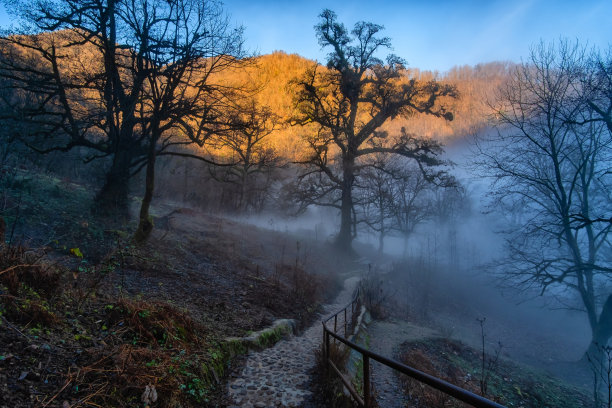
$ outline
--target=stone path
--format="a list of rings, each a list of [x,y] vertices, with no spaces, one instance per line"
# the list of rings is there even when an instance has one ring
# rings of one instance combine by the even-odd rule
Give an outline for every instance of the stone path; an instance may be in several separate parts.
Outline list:
[[[386,321],[374,321],[368,325],[367,330],[370,340],[370,350],[379,354],[396,359],[397,355],[397,350],[400,344],[406,341],[413,341],[437,336],[435,331],[425,328],[413,325],[403,321],[390,320]],[[372,379],[377,395],[377,401],[381,407],[400,408],[407,406],[408,400],[403,391],[398,376],[392,369],[375,361],[372,361],[371,371]]]
[[[228,394],[233,407],[296,407],[301,406],[308,402],[312,394],[309,388],[310,378],[307,373],[315,366],[315,350],[320,347],[323,335],[321,322],[317,321],[299,336],[295,336],[279,341],[274,347],[258,352],[252,351],[248,354],[246,363],[239,374],[228,382]],[[337,311],[349,303],[358,282],[359,277],[351,277],[344,282],[344,288],[336,298],[333,304],[326,305],[322,316],[326,316]],[[344,322],[338,321],[338,327],[342,326]]]

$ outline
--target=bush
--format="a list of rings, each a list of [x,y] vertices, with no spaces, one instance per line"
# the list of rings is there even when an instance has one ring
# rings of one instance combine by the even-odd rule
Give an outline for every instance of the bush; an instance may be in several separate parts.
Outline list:
[[[0,248],[0,284],[5,285],[11,295],[16,296],[19,290],[24,284],[33,289],[42,292],[47,295],[55,293],[60,284],[61,272],[56,266],[46,264],[41,260],[44,255],[41,251],[33,251],[21,246],[6,246],[2,245]]]
[[[38,251],[31,251],[21,246],[16,247],[0,245],[0,294],[5,289],[9,294],[0,297],[0,314],[12,321],[35,326],[41,325],[48,326],[55,324],[58,320],[57,316],[51,311],[47,301],[49,297],[56,295],[63,271],[54,266],[45,264],[41,260],[44,254]]]
[[[390,294],[383,288],[383,280],[375,273],[370,270],[360,281],[360,292],[362,301],[373,318],[381,320],[389,317],[388,303],[390,299]]]

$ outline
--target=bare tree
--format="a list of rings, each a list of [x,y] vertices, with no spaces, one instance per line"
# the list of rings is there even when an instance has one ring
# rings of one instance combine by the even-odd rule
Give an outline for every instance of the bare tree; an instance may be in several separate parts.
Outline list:
[[[204,126],[214,115],[211,106],[209,79],[212,74],[233,60],[242,43],[241,30],[231,30],[218,1],[199,2],[188,0],[51,0],[19,2],[14,5],[18,15],[23,16],[22,30],[2,37],[0,76],[12,81],[16,94],[25,102],[8,104],[14,107],[12,116],[4,118],[19,122],[24,120],[40,126],[24,132],[29,145],[42,152],[67,151],[78,146],[89,148],[93,152],[86,160],[109,156],[112,162],[104,184],[97,197],[98,207],[127,214],[128,181],[132,173],[145,163],[151,162],[151,152],[168,154],[168,138],[157,144],[169,132],[183,132],[185,138],[182,143],[202,143],[208,128]]]
[[[609,47],[604,54],[596,50],[592,50],[587,57],[580,68],[580,81],[578,91],[578,102],[584,105],[589,113],[588,115],[575,119],[571,119],[573,124],[585,125],[590,122],[597,122],[604,123],[608,130],[608,132],[612,132],[612,48]],[[585,218],[583,214],[574,214],[574,220],[580,228],[592,223],[603,223],[612,224],[612,215],[609,210],[612,206],[612,196],[608,196],[608,205],[601,209],[601,213],[591,214],[590,218]]]
[[[484,176],[493,178],[494,206],[512,216],[507,242],[509,257],[501,266],[510,284],[538,288],[543,294],[546,290],[558,294],[562,291],[570,291],[578,295],[592,330],[592,340],[588,353],[593,352],[598,344],[606,345],[612,333],[612,296],[597,289],[608,287],[610,276],[609,259],[602,258],[602,249],[610,245],[608,237],[611,225],[602,223],[590,223],[578,226],[574,221],[576,214],[588,220],[608,205],[606,196],[611,188],[612,141],[610,133],[604,123],[594,120],[593,112],[580,96],[582,90],[581,81],[584,77],[584,50],[577,45],[560,42],[557,46],[541,44],[533,48],[529,60],[514,71],[508,83],[500,92],[500,103],[495,112],[498,132],[481,141],[479,151]]]
[[[394,168],[387,155],[379,154],[373,157],[374,161],[362,171],[360,182],[357,185],[357,190],[355,194],[357,196],[356,205],[361,209],[363,221],[367,227],[378,234],[378,250],[382,255],[384,248],[384,239],[393,229],[394,214],[393,209],[395,208],[394,197],[394,184],[396,177],[394,174]]]
[[[212,176],[219,181],[236,185],[238,190],[235,208],[240,211],[246,211],[250,207],[257,209],[261,208],[261,200],[254,200],[257,187],[259,180],[258,176],[263,176],[264,180],[269,182],[271,173],[280,163],[280,157],[274,148],[268,142],[269,137],[277,128],[280,119],[267,108],[258,106],[254,100],[249,99],[228,110],[227,122],[231,124],[231,129],[218,133],[212,141],[212,145],[218,149],[220,155],[227,156],[232,165],[222,168],[215,166],[210,167]],[[267,190],[270,183],[264,182],[261,190]]]
[[[430,179],[438,175],[430,170],[443,163],[438,157],[443,148],[436,142],[417,137],[406,132],[391,136],[381,130],[382,126],[393,118],[421,114],[429,114],[451,120],[454,116],[440,104],[444,99],[458,97],[455,88],[435,81],[419,81],[406,75],[403,60],[394,55],[388,55],[385,62],[377,58],[376,54],[391,47],[390,38],[379,36],[383,26],[361,21],[349,32],[344,25],[338,22],[336,13],[325,9],[320,16],[321,22],[315,27],[320,46],[331,48],[327,68],[317,65],[309,70],[305,78],[297,83],[296,103],[299,112],[294,122],[301,125],[314,124],[316,131],[308,139],[310,154],[301,162],[307,166],[307,171],[300,176],[301,195],[308,203],[331,206],[340,209],[340,229],[335,242],[341,250],[350,251],[354,233],[353,187],[362,167],[360,160],[371,154],[380,153],[398,154],[414,160]]]
[[[2,75],[14,81],[14,87],[26,94],[28,104],[16,105],[14,117],[18,120],[24,119],[40,125],[27,143],[41,152],[67,151],[77,146],[87,146],[95,151],[87,160],[102,156],[111,158],[112,164],[97,200],[102,209],[115,208],[126,212],[130,164],[139,144],[134,131],[136,124],[136,108],[145,79],[144,71],[138,68],[144,65],[143,50],[135,46],[129,32],[121,28],[120,19],[122,2],[114,0],[56,0],[47,2],[28,1],[14,4],[14,9],[22,19],[21,30],[2,38]],[[21,53],[28,58],[19,58]]]
[[[213,134],[226,131],[240,124],[232,124],[225,118],[230,99],[236,89],[223,85],[214,79],[216,74],[241,63],[239,58],[243,56],[241,29],[232,29],[220,3],[195,0],[167,0],[149,1],[143,0],[126,6],[125,24],[136,34],[142,37],[136,42],[149,45],[144,52],[144,68],[146,79],[138,106],[138,129],[143,136],[142,143],[145,153],[133,162],[137,170],[146,167],[145,190],[139,214],[139,225],[135,234],[136,241],[144,241],[154,227],[149,212],[155,186],[155,166],[157,157],[170,155],[197,159],[212,164],[218,164],[205,155],[184,150],[189,146],[202,147]]]
[[[435,186],[428,182],[420,170],[415,166],[407,166],[399,172],[395,178],[393,197],[393,205],[392,212],[394,220],[393,229],[399,233],[403,239],[403,257],[407,258],[408,246],[409,240],[417,227],[432,216],[431,206],[432,202],[432,193]]]
[[[403,238],[404,246],[404,257],[406,257],[409,239],[417,227],[432,216],[432,209],[433,194],[437,186],[429,182],[417,166],[402,158],[379,154],[375,157],[375,161],[365,166],[356,185],[355,200],[356,211],[363,222],[371,229],[379,234],[379,251],[382,252],[385,236],[392,233],[397,233]]]
[[[606,52],[602,53],[596,50],[592,51],[588,57],[582,70],[581,84],[583,88],[581,94],[582,102],[586,104],[593,114],[593,120],[603,122],[607,127],[609,132],[612,132],[612,94],[609,89],[612,89],[612,46],[610,46]]]

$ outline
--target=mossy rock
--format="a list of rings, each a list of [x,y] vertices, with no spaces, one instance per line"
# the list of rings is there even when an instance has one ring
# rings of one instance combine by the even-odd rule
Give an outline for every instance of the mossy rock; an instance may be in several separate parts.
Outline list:
[[[266,348],[271,347],[284,337],[284,336],[295,332],[297,327],[295,319],[278,319],[269,327],[253,333],[248,336],[240,338],[230,338],[226,339],[226,343],[234,343],[232,344],[240,343],[244,348],[260,350]]]

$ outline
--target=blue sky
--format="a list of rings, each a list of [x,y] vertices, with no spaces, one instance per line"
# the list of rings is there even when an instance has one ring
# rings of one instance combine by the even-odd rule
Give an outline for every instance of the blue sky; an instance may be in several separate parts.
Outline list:
[[[550,0],[494,0],[488,1],[466,0],[414,1],[357,0],[349,1],[294,0],[289,1],[225,0],[226,8],[236,23],[245,25],[248,49],[264,54],[281,50],[321,61],[325,61],[325,52],[320,50],[315,37],[313,28],[322,9],[330,8],[338,14],[340,20],[350,27],[357,21],[364,20],[384,25],[386,35],[391,37],[395,53],[407,60],[409,66],[423,69],[445,71],[453,66],[498,60],[519,61],[528,55],[530,45],[542,40],[552,41],[562,37],[577,39],[603,49],[612,43],[612,1],[586,0],[582,1]],[[10,21],[0,5],[0,25],[6,25]]]
[[[336,11],[340,20],[350,27],[357,21],[363,20],[385,25],[385,34],[391,37],[395,53],[408,61],[409,66],[432,70],[444,71],[455,65],[474,64],[496,60],[518,61],[529,53],[529,46],[541,40],[550,41],[563,37],[584,41],[605,49],[612,41],[612,1],[518,0],[466,1],[462,0],[418,1],[407,0],[399,1],[322,1],[318,0],[270,1],[225,0],[226,7],[236,21],[246,26],[247,46],[262,53],[268,53],[278,49],[303,55],[321,61],[325,60],[325,52],[321,52],[312,28],[318,21],[317,15],[326,7]]]

